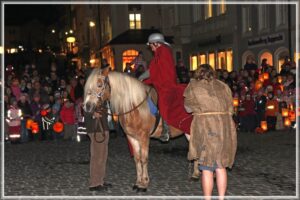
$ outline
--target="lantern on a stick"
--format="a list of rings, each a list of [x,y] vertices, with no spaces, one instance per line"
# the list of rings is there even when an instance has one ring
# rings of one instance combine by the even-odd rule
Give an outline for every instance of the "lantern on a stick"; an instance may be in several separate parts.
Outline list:
[[[37,134],[39,131],[39,126],[37,122],[32,122],[31,126],[31,130],[33,134]]]
[[[31,129],[31,126],[34,121],[31,119],[27,119],[26,124],[26,129]]]
[[[296,115],[295,111],[291,110],[289,112],[289,116],[288,116],[291,122],[297,121],[296,120]]]
[[[264,77],[261,73],[261,76],[260,74],[258,79],[260,82],[264,82]]]
[[[277,78],[278,82],[278,83],[282,83],[282,76],[278,76],[278,80]]]
[[[289,118],[285,118],[284,123],[284,125],[288,127],[291,126],[291,122]]]
[[[289,113],[287,108],[282,108],[282,117],[288,117],[288,115]]]
[[[263,78],[264,80],[268,80],[269,78],[269,73],[265,72],[264,74],[263,72]]]
[[[239,99],[238,98],[234,98],[233,101],[233,105],[234,107],[238,107],[239,103]]]
[[[263,131],[267,131],[268,127],[267,126],[267,122],[265,121],[261,121],[261,127]]]
[[[63,131],[64,127],[63,123],[59,122],[55,122],[53,125],[53,130],[57,133],[61,133]]]

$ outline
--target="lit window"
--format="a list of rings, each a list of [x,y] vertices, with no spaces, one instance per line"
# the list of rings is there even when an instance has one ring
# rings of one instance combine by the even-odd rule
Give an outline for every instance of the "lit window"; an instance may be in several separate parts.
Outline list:
[[[205,6],[205,19],[207,19],[213,16],[213,13],[212,0],[208,0],[207,4]]]
[[[228,50],[226,53],[226,57],[227,71],[230,72],[233,70],[233,54],[232,50]]]
[[[130,29],[141,29],[141,14],[136,13],[132,14],[133,13],[129,14],[129,25]]]
[[[122,62],[123,70],[124,70],[126,66],[126,63],[131,63],[138,55],[138,51],[131,49],[129,50],[127,50],[123,52],[123,64]]]
[[[190,70],[192,71],[196,70],[198,66],[197,60],[197,56],[194,55],[190,57],[190,64],[191,62],[190,67],[191,65]]]
[[[225,0],[221,0],[220,4],[217,6],[217,15],[225,14],[227,7],[226,9],[226,5]]]
[[[267,64],[270,64],[268,65],[273,66],[273,55],[269,52],[263,52],[265,53],[261,54],[260,58],[260,62],[262,62],[263,59],[267,59]]]
[[[218,59],[217,68],[220,69],[226,69],[226,56],[224,51],[220,52],[218,52]]]
[[[215,53],[209,53],[209,57],[207,58],[209,58],[208,62],[210,66],[214,69],[215,69]]]
[[[206,64],[206,54],[200,54],[198,57],[199,64]]]

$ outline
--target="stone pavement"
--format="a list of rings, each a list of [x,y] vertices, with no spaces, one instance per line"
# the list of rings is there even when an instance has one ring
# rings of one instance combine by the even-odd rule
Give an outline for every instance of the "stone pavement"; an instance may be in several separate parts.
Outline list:
[[[161,198],[166,199],[175,199],[174,195],[180,199],[195,198],[199,199],[202,194],[200,181],[194,182],[189,179],[191,166],[186,158],[188,147],[185,137],[180,137],[172,140],[165,145],[156,140],[152,139],[150,143],[149,169],[150,183],[147,193],[137,193],[131,189],[136,177],[134,161],[129,154],[127,143],[124,137],[118,135],[118,137],[110,137],[107,181],[112,183],[114,187],[105,192],[90,192],[88,188],[89,166],[89,141],[84,141],[80,143],[63,141],[56,142],[52,141],[32,142],[24,144],[5,144],[5,159],[4,196],[38,196],[42,199],[47,199],[47,196],[56,196],[69,199],[77,198],[84,199],[84,195],[107,199],[111,198],[115,199],[128,198],[157,199]],[[238,149],[235,164],[232,170],[228,172],[228,196],[236,196],[228,199],[250,199],[250,196],[255,196],[251,199],[256,199],[260,196],[290,196],[285,199],[292,199],[296,194],[296,135],[294,131],[275,132],[259,135],[252,133],[238,133]],[[266,197],[262,199],[273,199],[276,197]],[[217,195],[216,188],[213,195]]]

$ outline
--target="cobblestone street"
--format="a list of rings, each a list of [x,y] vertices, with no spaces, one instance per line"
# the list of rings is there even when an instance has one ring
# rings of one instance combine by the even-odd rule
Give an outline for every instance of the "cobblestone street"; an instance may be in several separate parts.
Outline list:
[[[110,139],[107,177],[107,181],[112,183],[114,187],[105,192],[90,192],[88,188],[89,168],[89,141],[84,141],[80,143],[62,141],[56,142],[52,141],[32,142],[24,144],[5,144],[5,159],[4,196],[11,196],[110,196],[138,196],[147,198],[147,196],[202,196],[201,183],[189,180],[191,165],[186,159],[188,147],[185,137],[180,137],[172,140],[167,144],[162,144],[158,141],[152,139],[150,145],[149,167],[150,184],[147,193],[137,193],[131,189],[136,177],[134,161],[129,155],[128,147],[125,138],[119,135],[114,138],[112,134]],[[284,132],[274,132],[261,135],[250,133],[238,133],[238,149],[235,164],[232,170],[228,172],[228,190],[227,195],[232,196],[291,196],[285,199],[292,199],[296,194],[296,135],[294,130]],[[214,195],[218,194],[214,189]],[[264,199],[275,199],[270,197]],[[113,197],[117,199],[122,197]]]

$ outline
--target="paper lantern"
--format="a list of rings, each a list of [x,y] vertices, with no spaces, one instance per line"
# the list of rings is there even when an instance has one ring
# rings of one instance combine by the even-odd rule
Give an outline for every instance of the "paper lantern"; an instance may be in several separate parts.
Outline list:
[[[268,110],[272,110],[276,107],[273,105],[268,105],[267,108]]]
[[[267,129],[267,122],[265,121],[261,121],[261,127],[263,131],[267,131],[268,127]]]
[[[239,105],[239,99],[238,98],[234,98],[233,101],[233,106],[236,107]]]
[[[288,113],[288,109],[284,108],[282,108],[282,117],[288,117],[289,111]]]
[[[255,90],[258,91],[261,87],[262,89],[263,83],[261,81],[257,80],[255,84]]]
[[[282,83],[282,77],[280,76],[279,75],[277,81],[278,79],[278,83]]]
[[[288,116],[291,122],[292,120],[292,122],[296,121],[296,115],[295,111],[290,110],[289,112],[289,116]]]
[[[27,119],[26,124],[26,129],[31,129],[31,126],[34,121],[31,119]]]
[[[31,130],[33,134],[37,134],[39,131],[39,126],[37,122],[32,122],[31,126]]]
[[[118,115],[113,115],[113,119],[116,123],[118,120]]]
[[[284,123],[284,125],[288,127],[289,126],[291,126],[291,122],[289,118],[285,118]]]
[[[43,110],[45,109],[41,110],[40,114],[41,112],[41,116],[43,116],[43,117],[47,115],[48,111],[47,113],[47,110]]]
[[[64,127],[63,123],[59,122],[55,122],[53,126],[53,130],[57,133],[61,133],[63,131]]]
[[[264,74],[263,72],[263,79],[265,80],[269,79],[269,73],[265,72]]]
[[[259,80],[260,82],[264,82],[264,78],[263,75],[259,75],[258,81]]]

